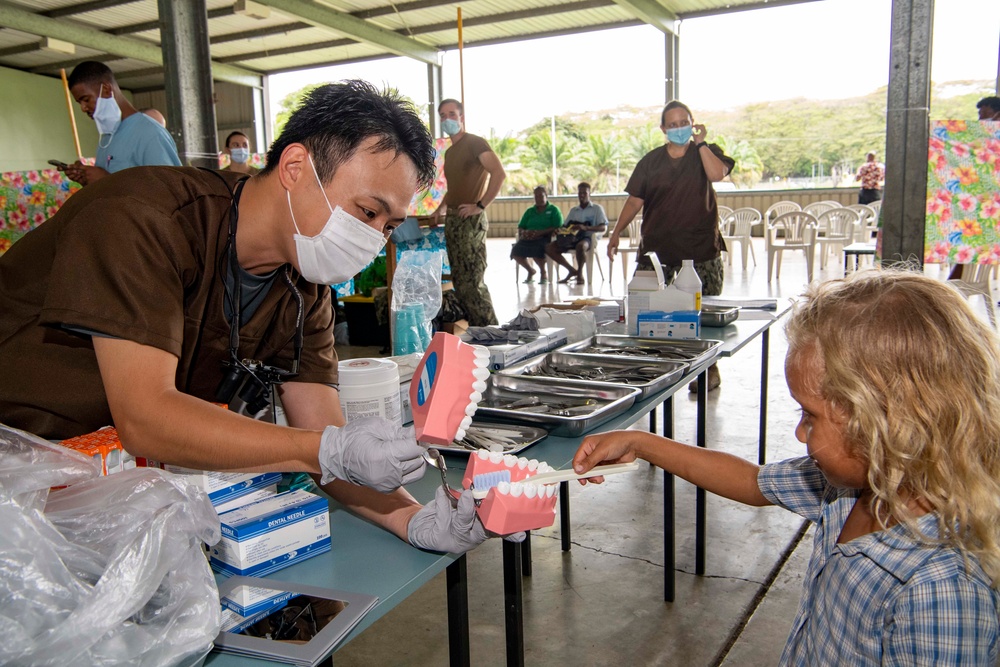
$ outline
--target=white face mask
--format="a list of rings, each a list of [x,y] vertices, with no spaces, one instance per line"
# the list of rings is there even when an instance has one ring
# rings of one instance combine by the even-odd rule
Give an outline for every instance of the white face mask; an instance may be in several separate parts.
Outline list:
[[[113,95],[107,98],[100,96],[100,90],[93,114],[93,118],[100,134],[113,134],[117,129],[121,122],[122,116],[122,112]]]
[[[333,208],[323,188],[310,155],[309,160],[317,182],[330,210],[330,216],[320,233],[312,237],[303,236],[299,231],[291,205],[290,192],[286,191],[289,209],[296,232],[294,236],[300,272],[305,279],[315,284],[331,285],[340,283],[352,278],[369,264],[386,244],[387,240],[383,234],[343,210],[340,206]]]

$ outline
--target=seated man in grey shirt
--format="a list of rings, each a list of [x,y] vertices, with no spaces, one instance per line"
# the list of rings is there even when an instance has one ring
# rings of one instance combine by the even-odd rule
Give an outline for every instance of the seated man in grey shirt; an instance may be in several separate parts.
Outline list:
[[[546,246],[546,255],[568,270],[569,274],[558,282],[564,284],[574,279],[580,284],[586,284],[586,280],[582,274],[587,252],[592,248],[594,241],[593,237],[595,233],[604,232],[607,228],[608,220],[603,207],[590,201],[590,184],[583,182],[578,185],[579,205],[572,208],[565,219],[563,228],[559,230],[556,239]],[[564,258],[563,253],[574,251],[576,256],[576,266],[581,268],[575,268]]]

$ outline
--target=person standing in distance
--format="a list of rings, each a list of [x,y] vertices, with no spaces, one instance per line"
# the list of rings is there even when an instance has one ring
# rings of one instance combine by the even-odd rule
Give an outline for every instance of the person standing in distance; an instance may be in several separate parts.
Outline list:
[[[71,179],[85,186],[110,174],[130,167],[143,166],[181,166],[174,140],[163,126],[149,116],[140,112],[124,97],[111,69],[102,63],[94,61],[85,61],[75,67],[68,78],[70,93],[80,106],[82,111],[94,120],[100,133],[94,167],[78,161],[63,170]]]
[[[861,181],[861,187],[858,199],[858,204],[868,204],[882,199],[882,185],[885,175],[885,168],[883,164],[876,161],[876,155],[873,151],[866,154],[866,161],[858,170],[854,181]]]
[[[507,175],[498,157],[484,138],[465,132],[464,107],[460,101],[445,98],[438,107],[442,130],[451,138],[451,145],[445,154],[444,170],[447,188],[442,204],[432,215],[432,226],[436,226],[442,214],[445,214],[445,236],[454,290],[471,326],[485,326],[498,324],[489,290],[484,281],[487,260],[485,243],[488,227],[486,208],[498,195]]]
[[[250,165],[249,160],[251,154],[249,138],[243,133],[239,131],[234,131],[228,135],[225,143],[224,152],[230,156],[231,163],[221,171],[235,172],[250,175],[256,175],[261,170]]]

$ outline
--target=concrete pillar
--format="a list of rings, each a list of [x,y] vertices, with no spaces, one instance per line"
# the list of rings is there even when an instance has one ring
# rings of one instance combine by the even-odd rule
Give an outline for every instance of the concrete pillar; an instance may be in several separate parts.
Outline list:
[[[892,5],[886,146],[886,174],[882,210],[883,240],[882,253],[883,263],[914,262],[922,267],[926,202],[929,121],[931,52],[934,0],[893,0]]]
[[[189,165],[217,168],[218,143],[206,7],[206,0],[186,0],[182,2],[158,0],[167,104],[168,128],[175,139],[182,162]]]
[[[442,74],[442,67],[438,64],[427,64],[428,100],[428,119],[431,136],[436,138],[440,136],[439,119],[437,109],[443,97]]]
[[[679,98],[679,35],[669,32],[665,32],[665,103]]]

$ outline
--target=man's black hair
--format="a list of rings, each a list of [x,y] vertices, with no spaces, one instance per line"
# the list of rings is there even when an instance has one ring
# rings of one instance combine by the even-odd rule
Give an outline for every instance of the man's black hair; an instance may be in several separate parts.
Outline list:
[[[68,87],[72,88],[79,84],[93,84],[104,83],[115,84],[115,78],[113,72],[108,66],[103,63],[95,61],[84,61],[76,66],[72,71],[67,79]]]
[[[225,141],[224,147],[229,149],[229,144],[233,137],[240,136],[244,137],[249,141],[249,137],[244,132],[240,131],[232,131],[227,137]]]
[[[977,103],[976,108],[980,110],[983,106],[992,109],[996,113],[1000,113],[1000,97],[994,96],[989,96],[982,99]]]
[[[417,170],[419,190],[430,186],[435,175],[433,140],[412,104],[392,90],[379,91],[369,83],[357,79],[319,86],[309,93],[298,108],[291,114],[280,135],[269,148],[263,176],[275,169],[285,148],[292,143],[302,143],[311,153],[319,180],[325,184],[331,180],[336,169],[352,157],[364,141],[375,136],[379,140],[372,148],[373,152],[389,151],[408,156]]]

